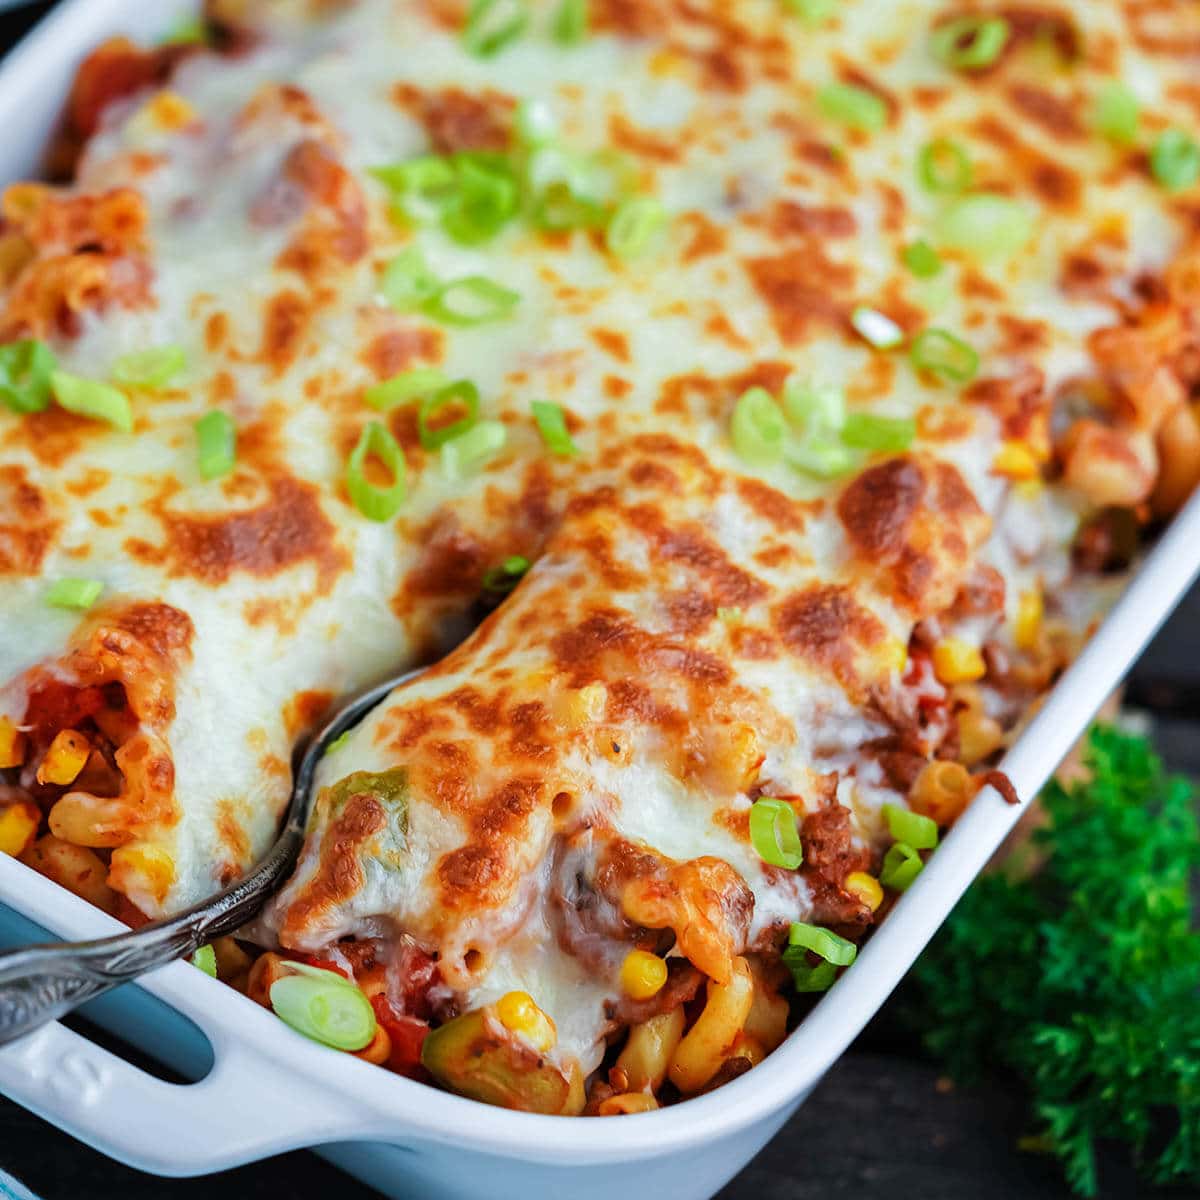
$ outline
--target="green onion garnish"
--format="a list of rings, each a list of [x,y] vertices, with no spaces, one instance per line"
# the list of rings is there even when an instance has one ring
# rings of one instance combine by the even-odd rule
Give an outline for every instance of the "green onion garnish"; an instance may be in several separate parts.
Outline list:
[[[552,25],[552,35],[555,41],[564,46],[578,45],[586,39],[588,28],[588,0],[562,0],[554,17]]]
[[[606,243],[609,250],[618,258],[629,261],[645,253],[658,233],[664,228],[667,222],[667,214],[660,202],[655,199],[643,196],[629,199],[620,204],[609,221],[606,233]]]
[[[518,138],[522,145],[529,147],[536,147],[546,145],[554,141],[558,133],[557,124],[548,106],[544,101],[533,99],[525,99],[518,104],[515,120],[515,127]]]
[[[360,513],[368,519],[379,522],[390,520],[399,511],[407,496],[406,466],[403,453],[392,434],[379,422],[371,421],[365,427],[347,462],[345,473],[345,481],[350,498]],[[369,482],[364,473],[365,460],[372,455],[377,457],[393,476],[391,487],[380,488]]]
[[[934,30],[931,45],[934,56],[947,66],[957,70],[972,70],[989,66],[999,58],[1009,40],[1010,24],[1005,18],[997,16],[964,16],[945,23]]]
[[[520,295],[482,275],[473,275],[454,280],[444,285],[424,302],[421,309],[429,316],[443,323],[461,326],[472,326],[502,319],[508,316],[520,301]]]
[[[814,27],[823,23],[836,12],[838,5],[838,0],[783,0],[785,7],[798,16],[803,23],[810,27]]]
[[[849,966],[855,961],[858,949],[856,944],[825,928],[804,923],[795,922],[790,925],[788,943],[790,947],[798,947],[816,954],[827,962],[837,966]]]
[[[851,310],[850,323],[863,339],[877,349],[892,349],[902,344],[904,340],[904,331],[894,320],[883,313],[868,306],[860,305]]]
[[[565,182],[554,182],[542,191],[535,201],[532,218],[537,227],[548,232],[565,232],[573,230],[599,228],[605,223],[606,209],[600,204],[576,193]]]
[[[222,410],[211,410],[199,419],[194,426],[197,438],[199,467],[202,478],[209,481],[231,473],[236,463],[236,427],[232,418]]]
[[[456,380],[423,399],[418,412],[418,434],[421,446],[429,450],[438,449],[446,443],[470,430],[478,422],[480,402],[478,389],[470,380]],[[430,421],[443,410],[452,410],[462,407],[465,411],[463,416],[447,424],[432,427]]]
[[[924,864],[917,850],[911,846],[901,842],[896,842],[886,852],[879,878],[884,886],[902,892],[906,890],[923,870]]]
[[[179,19],[164,35],[160,44],[164,46],[177,45],[206,44],[208,40],[208,28],[206,23],[198,17]]]
[[[845,476],[856,469],[859,459],[843,442],[830,436],[809,437],[801,441],[789,441],[785,447],[785,458],[789,465],[802,472],[820,479],[831,480]]]
[[[377,410],[383,412],[416,399],[427,396],[446,387],[451,382],[439,368],[413,368],[367,389],[364,393],[365,402]]]
[[[735,452],[749,465],[768,465],[782,459],[787,426],[783,412],[773,397],[763,388],[755,387],[746,391],[735,404],[731,420],[731,435]]]
[[[452,238],[461,244],[472,245],[490,240],[517,212],[519,205],[517,181],[506,160],[497,155],[464,154],[456,156],[457,182],[442,208],[441,219],[442,228]]]
[[[329,743],[326,747],[323,757],[326,757],[336,752],[346,745],[350,738],[352,730],[347,729]]]
[[[111,374],[114,382],[126,386],[153,389],[165,386],[187,366],[187,356],[185,350],[178,345],[166,345],[123,355],[114,362]]]
[[[503,448],[507,439],[507,430],[503,423],[495,420],[481,420],[469,430],[441,447],[441,461],[444,474],[451,480],[457,481],[466,477],[485,461]]]
[[[462,36],[463,42],[469,52],[477,57],[484,58],[493,56],[522,34],[530,20],[530,12],[525,0],[471,0],[466,23]]]
[[[79,578],[64,578],[56,581],[51,585],[46,595],[46,603],[54,607],[69,609],[86,610],[94,604],[104,590],[104,585],[102,581]]]
[[[402,312],[418,309],[439,291],[442,283],[427,265],[421,252],[414,246],[403,251],[387,264],[380,280],[379,289],[385,300],[395,309]]]
[[[573,441],[567,427],[565,413],[561,406],[551,402],[536,400],[530,403],[535,422],[545,445],[554,454],[561,457],[570,457],[578,453],[578,448]]]
[[[941,271],[943,264],[941,257],[930,243],[922,239],[907,246],[902,253],[902,261],[917,278],[931,278]]]
[[[787,802],[780,799],[763,797],[755,801],[751,807],[749,818],[749,831],[751,843],[761,859],[771,865],[790,870],[798,868],[803,863],[803,851],[799,835],[795,811]]]
[[[213,978],[217,978],[217,966],[214,948],[211,944],[206,944],[197,948],[190,960],[193,966]]]
[[[891,835],[895,841],[906,844],[915,850],[932,849],[938,845],[938,828],[936,823],[928,817],[893,804],[884,804],[883,809]]]
[[[958,143],[948,138],[937,138],[923,147],[918,156],[918,179],[928,191],[940,194],[959,193],[967,190],[971,185],[973,177],[972,165],[964,148]]]
[[[845,394],[839,387],[792,380],[788,380],[784,387],[782,398],[784,409],[789,419],[809,433],[828,432],[838,432],[844,423],[846,414]]]
[[[916,426],[913,418],[884,416],[869,413],[853,412],[848,415],[841,432],[842,441],[847,446],[865,450],[895,452],[907,449],[916,437]]]
[[[937,238],[942,245],[957,249],[981,259],[1009,258],[1022,248],[1033,233],[1033,224],[1030,215],[1022,204],[1005,196],[989,193],[979,193],[954,199],[943,212],[936,227]]]
[[[980,365],[979,353],[964,340],[943,329],[929,328],[921,333],[913,342],[910,351],[911,360],[917,369],[929,371],[950,382],[965,384],[971,381],[977,373]]]
[[[1103,88],[1096,98],[1093,118],[1094,126],[1103,136],[1120,145],[1129,145],[1136,139],[1140,116],[1140,108],[1137,98],[1128,86],[1119,82],[1111,82]]]
[[[851,84],[831,83],[821,88],[817,95],[817,103],[824,115],[852,128],[870,131],[882,128],[887,123],[888,111],[886,103],[872,91]]]
[[[59,370],[54,370],[50,376],[51,389],[59,405],[69,411],[82,416],[104,421],[123,432],[130,433],[133,429],[133,416],[129,400],[125,393],[110,385],[81,377]]]
[[[371,168],[370,173],[384,183],[392,194],[393,214],[410,221],[421,223],[439,218],[454,189],[457,173],[450,160],[439,155],[423,155],[401,163]]]
[[[482,582],[482,590],[495,594],[506,594],[512,591],[527,572],[531,565],[529,560],[523,556],[513,555],[505,559],[499,566],[491,568],[485,573]]]
[[[1200,145],[1185,131],[1178,129],[1167,129],[1157,137],[1150,151],[1150,167],[1154,179],[1169,191],[1181,191],[1190,187],[1200,179]]]
[[[298,973],[285,976],[271,985],[269,996],[272,1008],[281,1019],[298,1032],[311,1039],[340,1050],[353,1051],[366,1047],[375,1036],[376,1018],[370,1002],[359,988],[338,973],[298,963],[288,963]]]
[[[743,612],[741,608],[735,606],[733,607],[718,607],[717,612],[717,616],[719,620],[728,625],[735,625],[740,623],[743,618]]]
[[[0,400],[16,413],[26,414],[41,411],[49,406],[51,395],[51,376],[57,365],[56,357],[46,344],[37,340],[25,339],[0,346]]]

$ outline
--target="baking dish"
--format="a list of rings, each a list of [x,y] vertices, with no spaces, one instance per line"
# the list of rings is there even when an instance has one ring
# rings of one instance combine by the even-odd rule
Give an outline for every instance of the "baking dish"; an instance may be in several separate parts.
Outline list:
[[[781,1050],[751,1076],[684,1106],[629,1121],[569,1123],[489,1109],[382,1074],[301,1040],[262,1011],[183,966],[173,966],[95,1015],[200,1081],[188,1087],[157,1081],[58,1025],[0,1054],[0,1088],[109,1154],[140,1167],[166,1174],[198,1174],[299,1145],[323,1144],[330,1157],[391,1194],[429,1196],[540,1195],[569,1186],[573,1194],[589,1198],[622,1187],[632,1195],[699,1196],[711,1194],[775,1132],[888,993],[960,892],[1017,817],[992,793],[984,793],[951,837],[954,848],[939,856],[849,973]],[[1155,552],[1121,607],[1053,696],[1004,765],[1022,795],[1036,789],[1190,578],[1200,560],[1193,505]],[[76,3],[66,5],[10,62],[0,83],[0,112],[17,132],[3,169],[9,177],[29,172],[78,56],[105,34],[119,29],[155,35],[187,9],[180,4]],[[0,862],[0,897],[12,906],[7,937],[29,939],[15,912],[58,935],[86,936],[111,930],[111,922],[14,862]]]

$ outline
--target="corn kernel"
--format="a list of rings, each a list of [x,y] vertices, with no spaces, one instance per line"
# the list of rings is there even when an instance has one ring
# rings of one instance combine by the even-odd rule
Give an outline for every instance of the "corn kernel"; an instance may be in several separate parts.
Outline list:
[[[1014,492],[1022,499],[1026,501],[1032,501],[1037,499],[1045,489],[1045,482],[1040,478],[1017,481],[1014,487]]]
[[[882,902],[884,895],[882,887],[875,877],[865,872],[857,871],[847,875],[843,883],[844,890],[855,896],[873,912],[877,910]]]
[[[167,851],[150,843],[137,843],[113,849],[108,880],[111,886],[127,894],[132,891],[149,893],[159,904],[164,901],[175,878],[175,867],[173,859]],[[130,874],[136,875],[136,879],[129,878]]]
[[[1021,593],[1018,602],[1014,623],[1014,642],[1020,650],[1033,651],[1038,644],[1044,613],[1044,601],[1041,589],[1037,587]]]
[[[975,765],[999,749],[1005,739],[1003,729],[997,721],[978,710],[968,710],[958,714],[957,719],[959,746],[958,758],[967,766]]]
[[[196,110],[188,101],[177,93],[169,90],[164,90],[148,100],[133,120],[141,127],[149,126],[168,131],[175,131],[181,129],[196,118]]]
[[[993,472],[1015,480],[1029,480],[1038,478],[1040,474],[1038,458],[1032,448],[1022,441],[1009,440],[1004,442],[993,459],[992,466]]]
[[[906,644],[900,639],[894,638],[889,638],[880,652],[879,656],[881,664],[887,670],[894,670],[899,673],[904,671],[908,662],[908,652]]]
[[[969,643],[957,638],[945,638],[936,644],[931,655],[936,676],[943,684],[953,684],[971,682],[982,678],[986,673],[986,665],[980,650]]]
[[[557,1033],[553,1022],[537,1005],[527,993],[515,991],[505,994],[496,1004],[496,1010],[499,1020],[509,1031],[521,1036],[541,1052],[546,1052],[553,1048],[557,1040]]]
[[[91,749],[89,742],[83,735],[74,730],[66,729],[57,733],[36,772],[37,783],[64,786],[71,784],[75,780],[86,763]]]
[[[14,722],[7,717],[0,716],[0,768],[9,768],[19,766],[24,762],[26,751],[26,741],[24,733],[19,730]]]
[[[0,853],[15,857],[20,856],[34,840],[40,823],[40,814],[36,806],[28,802],[17,802],[0,811]]]
[[[660,957],[645,951],[633,950],[626,957],[620,970],[620,981],[623,991],[634,1000],[647,1000],[658,994],[667,981],[668,973],[667,963]]]

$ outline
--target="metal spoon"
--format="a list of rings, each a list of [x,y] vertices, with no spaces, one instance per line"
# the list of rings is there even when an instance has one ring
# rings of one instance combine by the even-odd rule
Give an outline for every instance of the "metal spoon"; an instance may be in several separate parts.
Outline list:
[[[0,953],[0,1046],[70,1012],[92,998],[174,960],[194,953],[203,943],[236,931],[258,914],[297,862],[312,805],[315,771],[330,744],[364,718],[398,686],[422,673],[417,669],[381,683],[345,704],[308,744],[298,766],[284,826],[272,848],[252,872],[210,898],[178,914],[120,934],[96,940],[35,945]]]

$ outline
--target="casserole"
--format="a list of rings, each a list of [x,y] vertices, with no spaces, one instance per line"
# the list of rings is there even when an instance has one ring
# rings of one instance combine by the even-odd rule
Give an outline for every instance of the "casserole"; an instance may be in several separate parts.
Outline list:
[[[936,894],[939,879],[951,880],[940,900],[944,903],[968,877],[971,870],[992,847],[1001,828],[1009,823],[1011,815],[996,810],[997,797],[987,792],[962,823],[973,833],[957,832],[951,836],[956,848],[943,857],[953,859],[954,866],[943,865],[940,858],[899,907],[886,930],[863,956],[863,964],[856,973],[853,993],[840,984],[813,1014],[803,1029],[768,1066],[771,1071],[725,1089],[738,1095],[738,1103],[716,1106],[716,1100],[726,1101],[726,1093],[693,1101],[672,1126],[664,1123],[665,1115],[656,1115],[643,1126],[606,1135],[582,1134],[557,1128],[540,1133],[536,1121],[523,1127],[526,1132],[519,1133],[521,1119],[507,1114],[507,1122],[463,1108],[444,1108],[450,1097],[416,1097],[411,1087],[386,1080],[372,1080],[370,1086],[346,1083],[360,1098],[352,1102],[339,1095],[334,1105],[337,1115],[329,1116],[328,1094],[339,1092],[338,1081],[357,1066],[344,1061],[334,1066],[323,1052],[311,1062],[326,1064],[310,1089],[304,1081],[311,1078],[309,1065],[297,1061],[307,1048],[278,1040],[278,1035],[291,1036],[278,1029],[273,1037],[263,1030],[263,1044],[274,1043],[286,1058],[285,1045],[296,1051],[296,1072],[287,1083],[288,1109],[274,1130],[239,1128],[227,1138],[224,1130],[209,1126],[194,1148],[176,1143],[162,1161],[155,1160],[153,1146],[169,1145],[173,1139],[160,1121],[173,1107],[160,1085],[134,1082],[136,1076],[110,1059],[73,1051],[65,1054],[62,1068],[72,1082],[64,1089],[56,1063],[49,1063],[39,1056],[52,1056],[75,1044],[65,1031],[50,1031],[31,1040],[21,1055],[5,1058],[15,1072],[14,1094],[19,1094],[22,1067],[25,1073],[25,1099],[33,1104],[37,1099],[29,1090],[43,1089],[42,1108],[48,1100],[67,1092],[74,1111],[67,1121],[80,1129],[88,1128],[100,1145],[119,1149],[123,1157],[164,1170],[210,1169],[235,1160],[297,1142],[333,1139],[346,1136],[395,1138],[394,1114],[379,1109],[365,1110],[360,1100],[381,1085],[401,1088],[395,1095],[413,1095],[413,1106],[420,1111],[420,1119],[410,1112],[403,1142],[422,1153],[410,1166],[411,1177],[420,1180],[422,1194],[470,1194],[485,1190],[481,1181],[488,1179],[487,1191],[503,1195],[543,1191],[560,1183],[554,1172],[569,1172],[573,1166],[608,1162],[607,1170],[584,1182],[572,1177],[571,1189],[578,1194],[599,1194],[600,1187],[620,1186],[681,1196],[705,1194],[739,1166],[738,1158],[760,1145],[819,1076],[819,1072],[831,1060],[826,1051],[843,1044],[870,1011],[873,989],[858,982],[859,975],[868,973],[868,963],[887,962],[876,943],[897,947],[897,938],[890,929],[910,911],[920,912],[920,897]],[[1164,603],[1184,586],[1195,564],[1177,557],[1179,525],[1162,545],[1111,623],[1097,638],[1026,736],[1009,757],[1006,768],[1022,795],[1038,784],[1053,764],[1050,754],[1062,750],[1081,722],[1063,720],[1062,694],[1103,695],[1097,688],[1118,671],[1122,660],[1097,658],[1099,654],[1130,649],[1139,634],[1149,633],[1144,627],[1147,611],[1157,619],[1164,610]],[[218,1064],[214,1075],[188,1093],[187,1105],[215,1105],[217,1090],[229,1088],[241,1095],[247,1109],[259,1112],[272,1111],[269,1097],[251,1093],[264,1082],[264,1073],[248,1049],[233,1049],[227,1034],[216,1032],[215,1015],[225,1002],[238,1003],[230,996],[203,1006],[184,1000],[180,993],[195,983],[194,977],[179,976],[179,989],[171,997],[172,1002],[210,1032],[216,1044]],[[93,1106],[102,1100],[107,1086],[122,1086],[145,1099],[144,1121],[132,1120],[129,1100],[124,1100],[122,1127],[106,1142],[94,1130]],[[474,1131],[471,1140],[476,1154],[460,1152],[454,1159],[457,1179],[436,1185],[433,1178],[445,1164],[446,1156],[437,1154],[432,1148],[449,1140],[447,1133],[457,1123],[470,1125]],[[785,1083],[775,1059],[801,1064],[796,1044],[815,1045],[810,1027],[820,1030],[824,1027],[828,1042],[823,1053],[806,1060],[802,1080]],[[46,882],[34,879],[24,885],[23,908],[42,924],[53,924],[38,899]],[[916,917],[907,918],[912,951],[932,929],[939,911],[932,900],[927,902],[926,929]],[[522,1179],[504,1177],[498,1184],[495,1158],[512,1158],[514,1146],[525,1161]],[[1136,594],[1140,606],[1147,595],[1154,594],[1154,605],[1139,616],[1140,629],[1132,629],[1129,603]],[[237,1010],[244,1034],[257,1029],[239,1006]],[[1148,576],[1156,580],[1156,590],[1150,594],[1143,585]],[[876,971],[887,988],[888,970],[881,964]],[[196,1136],[202,1123],[194,1117],[188,1134]],[[972,839],[963,861],[958,861],[968,838]],[[1195,518],[1186,514],[1179,520],[1182,527]],[[205,1110],[211,1120],[219,1116],[211,1107]],[[211,1138],[220,1148],[199,1144]],[[838,1033],[830,1035],[829,1023],[834,1022]],[[16,66],[29,61],[28,50]],[[619,1155],[623,1161],[617,1166],[611,1160]],[[875,1004],[884,994],[876,990]],[[1058,722],[1047,722],[1053,714]]]

